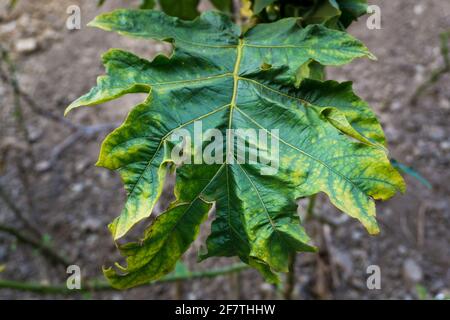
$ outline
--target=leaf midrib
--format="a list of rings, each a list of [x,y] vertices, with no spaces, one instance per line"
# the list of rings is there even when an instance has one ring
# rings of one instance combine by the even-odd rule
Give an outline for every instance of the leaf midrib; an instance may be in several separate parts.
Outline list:
[[[305,100],[285,93],[252,79],[240,76],[240,67],[242,56],[244,46],[258,46],[255,44],[244,43],[244,39],[240,38],[237,45],[229,46],[225,46],[228,48],[232,47],[236,48],[236,59],[233,71],[232,73],[226,73],[215,75],[184,81],[183,80],[163,83],[154,84],[155,86],[174,85],[213,80],[230,76],[233,78],[233,93],[230,103],[219,108],[209,113],[193,119],[182,125],[172,130],[163,137],[162,137],[158,146],[152,158],[147,163],[145,168],[142,172],[137,181],[133,186],[129,194],[132,194],[159,151],[165,141],[172,131],[204,118],[219,111],[224,108],[229,107],[229,119],[228,128],[232,130],[233,111],[236,109],[262,129],[267,130],[237,107],[237,103],[239,80],[251,82],[287,98],[293,99],[307,105],[311,105],[313,104]],[[323,161],[296,147],[290,144],[278,137],[275,137],[284,144],[294,149],[307,156],[313,160],[319,163],[333,173],[347,181],[350,185],[358,190],[368,198],[366,194],[352,181],[348,178],[332,168]],[[228,145],[227,151],[231,150],[230,141],[227,141]],[[225,164],[229,164],[228,162],[230,158],[227,155]],[[271,224],[276,232],[276,229],[271,220]],[[117,169],[118,171],[126,166]]]

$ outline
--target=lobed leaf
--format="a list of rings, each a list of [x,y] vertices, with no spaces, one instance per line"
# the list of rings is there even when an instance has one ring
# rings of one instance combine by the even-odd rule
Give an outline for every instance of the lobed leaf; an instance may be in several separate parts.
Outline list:
[[[386,153],[384,134],[379,123],[367,104],[354,94],[349,83],[313,80],[298,70],[312,61],[325,65],[343,65],[358,57],[373,57],[363,44],[349,35],[320,25],[300,26],[294,18],[283,19],[275,23],[257,25],[244,33],[223,14],[208,12],[193,21],[184,21],[153,11],[118,10],[95,18],[91,25],[130,36],[168,41],[176,47],[170,57],[158,56],[151,62],[121,50],[112,50],[103,56],[107,75],[100,78],[96,87],[68,107],[68,111],[83,105],[95,105],[128,93],[147,92],[148,98],[132,110],[123,124],[108,136],[102,144],[98,165],[118,171],[124,182],[128,197],[122,213],[110,226],[114,239],[122,238],[136,223],[149,216],[160,195],[168,167],[176,161],[170,157],[174,146],[169,137],[181,127],[195,136],[194,122],[201,120],[203,129],[219,129],[225,137],[227,129],[258,129],[279,145],[280,154],[278,174],[271,176],[261,174],[264,164],[240,163],[238,151],[224,144],[225,163],[221,164],[183,164],[177,168],[176,200],[150,227],[141,242],[122,246],[121,251],[127,258],[127,266],[117,271],[106,269],[105,274],[115,287],[127,288],[156,279],[174,268],[177,261],[194,240],[213,203],[215,207],[215,218],[201,260],[213,256],[236,256],[257,269],[270,281],[276,281],[276,273],[288,269],[288,255],[298,251],[314,251],[297,214],[296,199],[324,191],[336,207],[360,221],[372,235],[379,231],[376,221],[374,199],[386,200],[405,188],[402,178],[391,165]],[[237,137],[246,140],[245,134],[240,132]],[[197,156],[197,150],[192,150],[192,158]]]

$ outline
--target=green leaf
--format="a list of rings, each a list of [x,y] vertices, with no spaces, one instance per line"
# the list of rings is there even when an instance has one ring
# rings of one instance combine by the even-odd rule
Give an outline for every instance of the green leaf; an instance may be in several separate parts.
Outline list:
[[[182,261],[178,261],[176,264],[174,272],[174,276],[181,277],[185,277],[189,275],[190,273],[188,266],[185,265]]]
[[[274,0],[254,0],[253,8],[253,12],[256,14],[260,13],[263,10],[268,6],[274,3],[276,1]]]
[[[264,9],[273,4],[277,4],[275,11],[278,11],[278,18],[289,17],[302,17],[302,25],[317,24],[323,24],[331,28],[340,29],[345,29],[354,21],[367,12],[367,0],[317,0],[306,2],[291,0],[280,0],[276,1],[272,0],[252,0],[254,15],[261,15]]]
[[[341,15],[340,21],[346,29],[352,22],[356,20],[361,16],[367,13],[367,6],[368,8],[367,0],[337,0],[339,4],[339,7],[342,12],[342,17]]]
[[[188,248],[199,232],[200,224],[205,220],[212,205],[200,199],[202,193],[208,186],[208,176],[201,180],[190,180],[189,188],[182,188],[178,183],[176,193],[178,196],[178,200],[172,204],[168,210],[160,215],[146,232],[143,240],[138,243],[129,243],[119,248],[122,254],[127,257],[127,268],[119,268],[127,273],[122,275],[110,268],[104,270],[105,274],[112,285],[119,288],[125,288],[155,280],[172,271],[176,265],[177,261]],[[209,168],[209,174],[213,176],[217,170],[213,168]],[[188,179],[195,178],[187,176]]]
[[[11,10],[15,8],[18,2],[18,0],[10,0],[9,2],[8,9]]]
[[[341,15],[341,11],[338,3],[334,0],[321,0],[316,6],[315,8],[311,9],[307,13],[304,17],[303,24],[324,24],[331,27],[334,27],[338,21]]]
[[[155,0],[141,0],[141,3],[139,8],[142,9],[152,9],[154,8],[156,3],[155,4]]]
[[[384,134],[375,116],[366,103],[354,94],[349,83],[325,82],[304,78],[298,81],[298,70],[311,61],[326,65],[343,65],[358,57],[373,57],[362,43],[345,33],[317,25],[302,28],[293,17],[275,23],[257,25],[244,33],[224,15],[213,12],[204,13],[194,21],[183,21],[155,11],[118,10],[98,17],[89,25],[135,37],[168,41],[176,47],[170,57],[159,55],[151,62],[121,50],[111,50],[103,56],[107,74],[99,78],[97,86],[69,106],[66,112],[83,105],[95,105],[129,93],[142,92],[149,93],[147,99],[132,110],[123,124],[106,138],[101,149],[98,165],[118,171],[124,182],[128,196],[123,213],[109,226],[115,240],[123,237],[136,223],[149,216],[160,195],[166,174],[175,161],[172,155],[175,144],[171,139],[174,132],[183,128],[196,138],[196,122],[201,121],[204,133],[207,129],[218,129],[225,137],[227,129],[256,129],[267,135],[271,146],[279,145],[279,161],[273,162],[279,166],[276,176],[261,173],[268,167],[262,163],[239,163],[239,150],[232,150],[230,140],[223,144],[223,162],[215,164],[178,164],[174,203],[152,223],[140,242],[123,245],[120,250],[127,258],[127,266],[104,271],[114,287],[126,288],[145,283],[170,272],[196,237],[201,224],[214,204],[215,217],[202,259],[214,256],[237,256],[244,262],[256,268],[271,282],[278,280],[276,273],[288,271],[288,255],[298,251],[314,251],[297,214],[296,199],[324,191],[335,206],[361,222],[372,235],[379,231],[376,221],[374,199],[386,200],[405,188],[402,178],[391,165],[386,153]],[[186,152],[195,160],[200,153],[196,146]],[[255,143],[242,132],[236,135],[250,144]],[[267,150],[270,146],[257,142],[260,149]],[[199,141],[206,147],[208,141]]]
[[[162,10],[169,15],[177,17],[184,19],[189,20],[193,19],[199,15],[199,11],[197,9],[198,3],[199,5],[199,0],[158,0]]]
[[[228,13],[232,11],[232,7],[233,5],[232,0],[211,0],[211,2],[217,9],[222,11]]]
[[[156,4],[156,0],[141,0],[140,3],[139,8],[142,9],[152,9],[154,8]],[[107,0],[98,0],[97,2],[97,6],[102,6],[105,2]]]

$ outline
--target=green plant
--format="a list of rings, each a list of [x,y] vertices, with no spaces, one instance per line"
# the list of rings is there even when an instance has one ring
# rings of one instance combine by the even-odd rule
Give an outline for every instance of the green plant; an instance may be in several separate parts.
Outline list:
[[[139,7],[141,9],[154,9],[157,3],[158,3],[162,11],[170,15],[189,20],[193,19],[199,15],[200,13],[197,8],[201,0],[141,0]],[[211,0],[210,2],[219,10],[230,13],[232,10],[232,0]],[[106,0],[98,0],[98,7],[104,4]]]
[[[121,238],[136,224],[150,215],[161,194],[168,171],[176,171],[175,200],[168,209],[155,219],[139,242],[118,245],[127,262],[127,266],[104,270],[106,276],[115,288],[128,288],[160,278],[175,268],[176,263],[194,240],[214,203],[216,212],[206,244],[207,250],[200,254],[200,259],[216,256],[237,256],[244,262],[259,270],[268,281],[277,282],[279,272],[288,272],[290,259],[296,252],[315,251],[297,214],[296,199],[325,192],[336,207],[360,221],[372,235],[379,232],[375,216],[375,200],[386,200],[405,188],[403,180],[388,159],[384,134],[376,117],[367,104],[353,93],[351,82],[323,81],[325,65],[339,66],[361,57],[375,58],[362,43],[341,30],[361,14],[354,11],[352,17],[344,19],[345,8],[366,3],[359,0],[302,1],[306,5],[310,5],[309,18],[323,5],[329,4],[337,10],[319,19],[285,18],[283,11],[270,23],[262,23],[258,11],[247,25],[240,27],[232,22],[228,16],[217,12],[206,12],[193,21],[184,21],[153,10],[119,10],[98,16],[90,25],[129,36],[167,41],[173,44],[175,50],[170,57],[159,55],[150,62],[126,51],[113,49],[102,55],[107,74],[99,78],[97,86],[69,106],[65,113],[78,107],[99,104],[130,93],[148,93],[147,99],[132,110],[123,124],[108,136],[103,143],[97,165],[120,172],[129,197],[122,212],[109,226],[115,241]],[[271,145],[278,144],[280,152],[279,167],[276,175],[261,175],[262,163],[237,163],[238,154],[229,141],[223,146],[224,164],[189,164],[199,153],[198,149],[188,147],[186,161],[181,165],[172,157],[175,145],[169,138],[180,127],[195,135],[194,123],[202,120],[203,130],[216,129],[225,134],[227,129],[258,129],[271,138]],[[266,1],[264,11],[273,10],[283,2]],[[256,0],[245,7],[246,11],[255,10]]]

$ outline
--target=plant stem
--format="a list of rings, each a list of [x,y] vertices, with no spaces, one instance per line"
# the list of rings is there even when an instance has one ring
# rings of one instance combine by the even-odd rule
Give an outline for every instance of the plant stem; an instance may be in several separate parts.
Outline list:
[[[318,194],[316,194],[309,197],[309,203],[307,209],[305,220],[306,221],[307,221],[311,220],[314,216],[314,209],[316,201],[317,195]]]
[[[289,270],[286,276],[286,279],[284,291],[283,295],[285,300],[291,300],[295,285],[295,271],[296,253],[294,252],[289,255]]]
[[[68,260],[60,255],[51,248],[43,243],[32,238],[22,233],[17,229],[13,227],[5,225],[0,225],[0,232],[4,232],[13,236],[18,240],[23,243],[27,244],[37,249],[46,257],[53,262],[65,266],[72,264]]]
[[[14,201],[4,189],[0,186],[0,198],[12,212],[16,217],[17,219],[23,223],[24,227],[25,227],[35,234],[36,236],[41,237],[41,234],[39,230],[35,227],[15,204]]]
[[[441,54],[444,61],[444,66],[432,71],[428,79],[424,82],[418,87],[410,98],[409,103],[414,105],[423,93],[430,87],[439,81],[440,79],[445,73],[450,72],[450,59],[448,42],[450,38],[450,32],[445,32],[440,34],[441,44]]]
[[[42,294],[61,294],[65,295],[85,293],[91,292],[110,291],[116,290],[107,283],[103,281],[86,281],[86,285],[83,285],[80,290],[71,290],[63,285],[43,285],[38,283],[4,280],[0,280],[0,289],[8,289],[31,292]],[[174,275],[168,275],[160,279],[160,280],[149,283],[150,285],[175,282],[180,281],[185,281],[203,278],[212,278],[223,275],[239,272],[248,268],[247,264],[238,263],[225,267],[204,271],[191,272],[187,274],[178,276]]]

